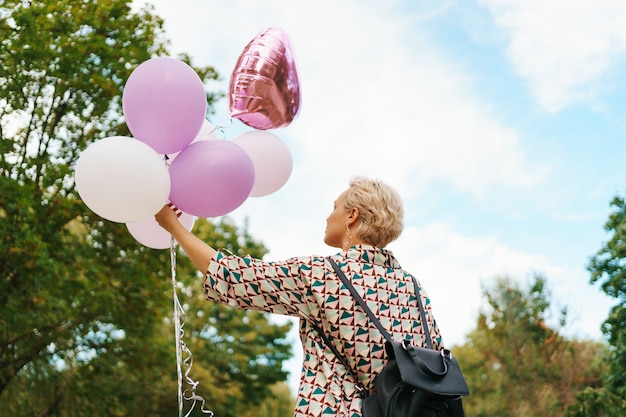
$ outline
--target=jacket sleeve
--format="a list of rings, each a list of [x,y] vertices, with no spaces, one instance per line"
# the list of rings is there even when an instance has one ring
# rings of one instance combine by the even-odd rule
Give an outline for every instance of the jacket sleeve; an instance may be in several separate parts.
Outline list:
[[[204,285],[204,289],[207,299],[241,309],[255,310],[272,313],[307,318],[319,315],[319,305],[312,293],[311,288],[314,271],[320,267],[319,258],[311,257],[297,257],[279,262],[268,262],[247,256],[243,257],[227,255],[219,251],[209,264]]]

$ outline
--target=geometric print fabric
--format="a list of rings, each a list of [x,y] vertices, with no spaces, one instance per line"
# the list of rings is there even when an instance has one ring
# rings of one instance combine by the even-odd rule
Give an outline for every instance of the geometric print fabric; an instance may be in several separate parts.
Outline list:
[[[380,372],[386,361],[383,336],[374,326],[336,275],[327,260],[321,256],[294,257],[284,261],[269,262],[249,257],[240,257],[218,251],[208,268],[204,285],[206,298],[237,308],[255,310],[300,318],[300,335],[304,356],[294,416],[299,417],[361,417],[361,401],[352,376],[319,337],[313,325],[321,327],[358,377],[360,383],[370,391],[373,387],[373,380]],[[400,265],[391,251],[367,245],[357,245],[331,256],[394,340],[411,339],[415,345],[426,346],[412,278]],[[433,317],[430,300],[418,281],[434,349],[443,347],[439,329]]]

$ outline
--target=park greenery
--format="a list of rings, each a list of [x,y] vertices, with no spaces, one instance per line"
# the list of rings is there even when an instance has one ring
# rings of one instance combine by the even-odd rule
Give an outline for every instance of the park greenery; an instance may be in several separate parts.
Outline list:
[[[120,110],[124,82],[136,66],[152,57],[170,54],[162,21],[150,6],[134,12],[129,0],[47,0],[43,1],[5,0],[0,5],[0,416],[171,416],[178,413],[169,251],[148,249],[134,240],[123,224],[106,221],[91,212],[79,199],[72,172],[81,151],[96,140],[117,135],[130,136]],[[467,416],[623,416],[626,403],[626,202],[616,195],[606,227],[611,237],[589,260],[590,281],[616,301],[603,326],[604,340],[582,340],[562,335],[568,319],[567,308],[556,308],[546,277],[537,274],[523,285],[512,277],[496,277],[483,290],[484,301],[475,326],[462,345],[453,347],[473,394],[464,401]],[[286,384],[287,372],[283,364],[292,356],[289,324],[279,324],[266,314],[236,310],[203,299],[201,278],[181,251],[177,258],[178,293],[186,311],[184,341],[193,353],[192,377],[200,382],[197,391],[217,417],[287,417],[293,413],[293,395]],[[215,246],[262,258],[269,250],[247,232],[247,225],[235,225],[227,216],[217,220],[197,219],[193,232]],[[213,68],[194,66],[191,57],[180,56],[205,82],[220,77]],[[208,114],[223,92],[207,92]]]

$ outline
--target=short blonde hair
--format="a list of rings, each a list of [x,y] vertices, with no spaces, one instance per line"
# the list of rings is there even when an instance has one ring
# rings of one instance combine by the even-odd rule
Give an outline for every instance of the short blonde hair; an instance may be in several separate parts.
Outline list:
[[[382,248],[399,237],[403,229],[403,221],[404,211],[402,201],[396,190],[381,181],[358,176],[351,179],[345,198],[346,209],[357,208],[359,211],[360,223],[357,230],[362,240],[367,243]]]

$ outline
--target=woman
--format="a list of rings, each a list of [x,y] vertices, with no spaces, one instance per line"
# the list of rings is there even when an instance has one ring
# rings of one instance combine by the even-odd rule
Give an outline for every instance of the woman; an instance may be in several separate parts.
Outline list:
[[[239,257],[214,249],[189,232],[178,220],[174,207],[165,207],[155,216],[158,223],[173,236],[199,270],[206,273],[204,288],[207,298],[236,308],[258,310],[300,318],[300,333],[304,354],[304,358],[295,412],[295,417],[326,416],[360,417],[362,403],[353,374],[357,373],[360,384],[371,392],[374,378],[385,364],[384,339],[343,285],[324,256],[295,257],[282,262],[269,262],[247,257]],[[348,189],[339,195],[327,220],[324,243],[342,250],[330,257],[335,261],[395,340],[414,339],[416,345],[425,345],[412,279],[385,246],[399,236],[402,230],[403,210],[401,201],[396,191],[380,181],[357,176],[352,180]],[[434,349],[442,348],[440,333],[433,317],[425,292],[421,291]],[[322,329],[354,372],[348,371],[317,333],[316,325]]]

